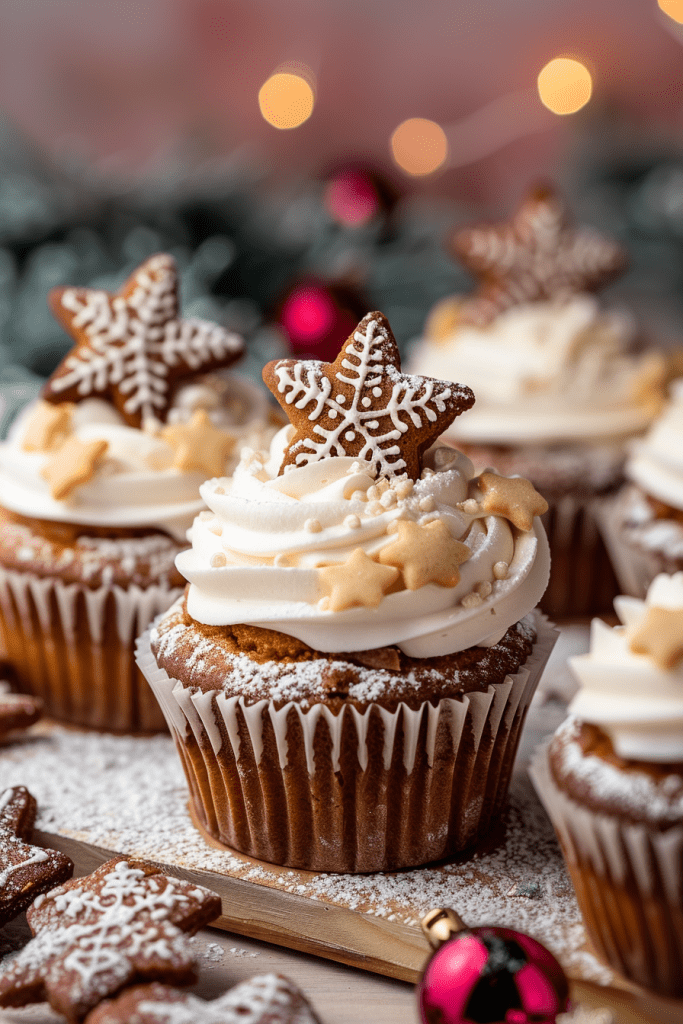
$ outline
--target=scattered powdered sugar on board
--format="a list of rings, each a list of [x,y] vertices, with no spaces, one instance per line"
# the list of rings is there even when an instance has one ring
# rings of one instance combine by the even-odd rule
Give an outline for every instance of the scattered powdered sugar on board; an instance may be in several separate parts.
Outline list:
[[[135,738],[86,733],[39,723],[29,738],[0,752],[0,786],[25,784],[37,798],[39,807],[38,830],[65,835],[108,850],[171,865],[229,875],[414,927],[428,910],[437,905],[454,906],[466,921],[476,924],[492,923],[525,930],[550,947],[574,975],[605,983],[611,979],[611,973],[586,951],[584,929],[569,879],[551,827],[520,762],[513,781],[505,838],[499,845],[465,860],[408,871],[369,875],[314,874],[255,864],[246,857],[209,846],[193,826],[187,808],[187,789],[178,757],[170,737]],[[549,699],[530,710],[524,745],[526,752],[559,724],[565,713],[564,705]]]

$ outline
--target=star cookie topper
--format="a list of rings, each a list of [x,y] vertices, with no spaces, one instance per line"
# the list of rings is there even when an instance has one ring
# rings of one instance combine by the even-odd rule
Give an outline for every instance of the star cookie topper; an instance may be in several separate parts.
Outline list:
[[[48,301],[55,318],[75,340],[76,345],[64,358],[43,388],[42,399],[51,403],[77,402],[93,397],[109,399],[130,426],[139,427],[145,419],[165,420],[175,386],[184,377],[231,365],[243,352],[242,339],[218,325],[194,318],[179,318],[178,276],[175,261],[170,255],[157,254],[144,262],[116,293],[81,287],[61,287],[50,291]]]
[[[629,648],[634,653],[648,655],[663,671],[669,671],[677,667],[683,659],[683,608],[668,608],[657,606],[650,606],[640,624],[631,634],[629,640]]]
[[[285,451],[280,474],[290,465],[301,466],[330,456],[349,456],[370,462],[377,473],[389,476],[405,473],[414,480],[420,476],[422,454],[458,415],[474,405],[474,394],[464,385],[401,373],[400,354],[388,321],[381,312],[371,312],[364,317],[343,345],[337,359],[332,363],[310,360],[283,359],[270,362],[263,369],[263,379],[295,427],[295,433]]]
[[[589,227],[571,226],[564,201],[552,186],[540,185],[530,191],[510,221],[461,229],[452,238],[451,247],[457,257],[478,280],[476,291],[461,304],[459,321],[480,326],[488,324],[500,313],[518,304],[554,299],[601,288],[624,271],[628,262],[626,254],[619,244]]]
[[[221,898],[203,887],[162,874],[159,868],[150,863],[116,857],[101,866],[90,875],[71,880],[35,900],[26,916],[34,938],[18,953],[4,960],[0,968],[0,1006],[18,1006],[48,1000],[53,1009],[64,1015],[70,1023],[79,1021],[104,998],[135,982],[161,980],[185,985],[196,980],[194,954],[184,933],[192,934],[221,914]]]

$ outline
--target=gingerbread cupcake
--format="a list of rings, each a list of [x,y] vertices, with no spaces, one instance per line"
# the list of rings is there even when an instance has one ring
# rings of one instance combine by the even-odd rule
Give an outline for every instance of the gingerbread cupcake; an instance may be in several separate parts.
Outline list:
[[[527,707],[555,637],[535,608],[548,580],[548,545],[538,518],[546,504],[527,480],[503,478],[491,471],[475,477],[470,459],[436,441],[444,428],[474,402],[471,391],[461,385],[402,374],[395,340],[382,313],[370,313],[362,320],[334,363],[286,360],[266,365],[264,378],[293,422],[274,438],[269,453],[246,452],[233,477],[207,481],[200,491],[210,510],[194,520],[191,549],[177,557],[177,566],[190,582],[188,591],[139,642],[139,662],[166,715],[186,772],[195,820],[213,839],[265,861],[314,870],[351,872],[402,868],[434,860],[475,845],[501,812]]]
[[[450,427],[447,438],[470,455],[476,466],[494,464],[501,472],[529,477],[551,506],[544,519],[550,542],[553,567],[543,606],[554,617],[582,615],[609,610],[617,592],[615,578],[597,528],[596,513],[598,499],[615,492],[622,482],[627,440],[645,431],[662,406],[666,363],[660,354],[634,354],[635,332],[629,316],[603,308],[593,293],[618,275],[627,263],[620,246],[591,229],[572,227],[561,199],[551,188],[533,189],[509,223],[457,231],[452,244],[456,255],[479,280],[476,291],[451,305],[448,327],[440,316],[437,337],[426,337],[413,352],[412,370],[469,382],[477,395],[477,408]]]
[[[594,619],[589,653],[570,660],[581,687],[570,708],[571,716],[557,731],[549,746],[537,752],[531,776],[559,836],[590,938],[598,953],[616,970],[635,983],[670,996],[683,996],[683,573],[657,575],[643,600],[621,596],[614,602],[622,625],[612,628]]]
[[[230,415],[221,399],[228,384],[196,376],[232,363],[242,351],[242,340],[215,324],[179,318],[176,269],[172,258],[159,254],[142,265],[115,295],[84,288],[59,288],[50,294],[51,309],[77,343],[44,386],[41,400],[22,411],[0,449],[0,639],[21,689],[42,698],[49,715],[77,725],[120,731],[163,729],[163,718],[134,662],[134,638],[181,593],[183,581],[173,564],[195,515],[203,508],[197,487],[208,476],[227,471],[248,417],[232,431],[224,428]],[[237,384],[237,396],[247,393]]]

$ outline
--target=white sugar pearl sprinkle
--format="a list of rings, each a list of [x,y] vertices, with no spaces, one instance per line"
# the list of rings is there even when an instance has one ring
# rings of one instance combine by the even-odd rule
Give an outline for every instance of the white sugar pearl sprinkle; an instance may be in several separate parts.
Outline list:
[[[357,529],[361,526],[360,518],[355,514],[350,514],[343,521],[345,526],[350,529]]]
[[[478,606],[483,602],[481,597],[478,593],[472,592],[462,598],[461,605],[468,610]]]
[[[507,578],[509,567],[508,563],[504,561],[499,561],[494,564],[493,569],[493,573],[494,577],[498,580],[503,580]]]
[[[359,489],[352,492],[351,497],[351,501],[362,501],[364,502],[368,500],[366,492]]]
[[[394,506],[397,502],[397,497],[394,491],[389,489],[382,494],[380,498],[380,502],[384,508],[390,508]]]
[[[492,584],[488,581],[483,581],[476,585],[476,591],[482,599],[486,598],[491,595],[492,589]]]
[[[378,501],[371,501],[368,506],[368,514],[375,516],[380,514],[384,512],[385,510],[381,503]]]
[[[378,486],[373,484],[368,488],[366,493],[368,500],[374,500],[378,499],[380,495],[380,491]]]
[[[314,533],[321,532],[322,528],[321,524],[318,519],[314,518],[308,518],[304,524],[304,528],[309,532]]]
[[[405,499],[411,495],[414,487],[412,480],[406,479],[398,482],[394,485],[394,489],[399,499]]]
[[[427,467],[422,470],[421,475],[421,479],[428,479],[434,476],[434,472],[431,468]]]
[[[480,507],[479,503],[476,499],[470,498],[464,501],[461,506],[464,512],[470,515],[475,515],[480,511]]]
[[[431,496],[427,496],[419,499],[419,506],[420,510],[426,512],[432,512],[435,508],[435,499]]]
[[[221,552],[217,552],[212,555],[210,560],[210,564],[212,568],[217,568],[222,567],[227,565],[227,558],[225,554]]]

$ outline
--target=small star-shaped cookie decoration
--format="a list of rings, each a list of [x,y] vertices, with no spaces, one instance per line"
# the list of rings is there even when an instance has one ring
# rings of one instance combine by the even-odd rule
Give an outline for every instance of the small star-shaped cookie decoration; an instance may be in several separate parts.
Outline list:
[[[64,500],[77,488],[91,479],[108,448],[108,442],[104,440],[81,441],[76,435],[68,438],[41,470],[41,475],[50,485],[52,497],[56,500]]]
[[[7,733],[27,728],[35,723],[41,717],[43,708],[42,701],[29,695],[12,693],[9,684],[4,681],[0,681],[0,740]]]
[[[41,452],[52,451],[58,448],[70,433],[74,407],[73,403],[64,402],[54,405],[44,401],[39,401],[28,422],[25,431],[21,447],[26,452]]]
[[[117,1000],[101,1004],[86,1020],[86,1024],[318,1024],[318,1019],[300,990],[288,979],[279,974],[258,975],[241,982],[216,999],[208,1001],[159,983],[127,989]]]
[[[356,548],[344,563],[319,569],[318,574],[321,585],[328,597],[328,606],[331,611],[338,612],[354,606],[377,607],[384,596],[400,575],[398,569],[378,564],[364,552],[363,548]]]
[[[284,453],[280,474],[290,465],[299,466],[333,456],[349,456],[372,463],[378,473],[388,476],[406,473],[413,479],[419,478],[422,454],[458,415],[473,405],[475,397],[469,388],[455,383],[401,373],[400,354],[388,321],[379,311],[366,314],[344,344],[334,363],[309,360],[282,359],[268,363],[263,370],[263,379],[295,427],[295,432]]]
[[[164,980],[185,985],[196,980],[193,951],[183,933],[192,934],[221,914],[220,898],[205,888],[162,874],[159,868],[149,863],[116,857],[102,865],[94,873],[68,882],[40,897],[27,912],[27,919],[34,937],[23,949],[0,964],[0,1006],[17,1006],[46,1000],[71,1022],[79,1021],[102,1000],[134,982]]]
[[[485,472],[477,479],[483,493],[482,508],[487,513],[500,515],[508,519],[520,530],[527,532],[532,529],[534,517],[542,515],[548,510],[548,503],[536,490],[530,480],[520,477],[504,477],[492,472]]]
[[[195,411],[188,422],[175,424],[164,427],[161,432],[161,436],[174,450],[173,467],[183,471],[197,470],[205,473],[208,478],[224,475],[226,460],[236,445],[236,439],[232,434],[216,427],[211,420],[206,410],[200,409]]]
[[[634,653],[648,655],[662,670],[670,670],[676,667],[683,658],[683,608],[666,608],[652,605],[647,611],[642,621],[629,637],[629,648]]]
[[[618,244],[590,227],[571,227],[563,200],[553,188],[543,185],[532,190],[509,222],[457,230],[451,243],[456,256],[480,281],[473,295],[465,301],[459,315],[460,321],[484,326],[505,310],[517,304],[560,298],[587,291],[596,291],[624,271],[627,265],[627,256]]]
[[[398,538],[380,550],[379,559],[381,564],[393,566],[401,570],[406,589],[416,590],[431,582],[447,587],[455,587],[460,579],[459,566],[470,558],[472,552],[468,546],[453,538],[446,524],[438,520],[422,524],[406,520],[397,520]]]
[[[15,786],[0,792],[0,927],[16,917],[32,903],[35,898],[70,878],[73,872],[73,862],[60,852],[31,845],[31,841],[37,808],[35,798],[24,786]]]
[[[179,319],[178,279],[175,261],[170,255],[156,254],[143,263],[115,294],[101,290],[69,287],[53,289],[49,296],[49,305],[57,320],[76,341],[76,346],[67,354],[43,388],[42,397],[49,403],[76,402],[93,396],[110,400],[130,426],[137,427],[146,419],[165,420],[175,386],[184,377],[230,365],[243,351],[242,339],[218,325],[194,318]]]

